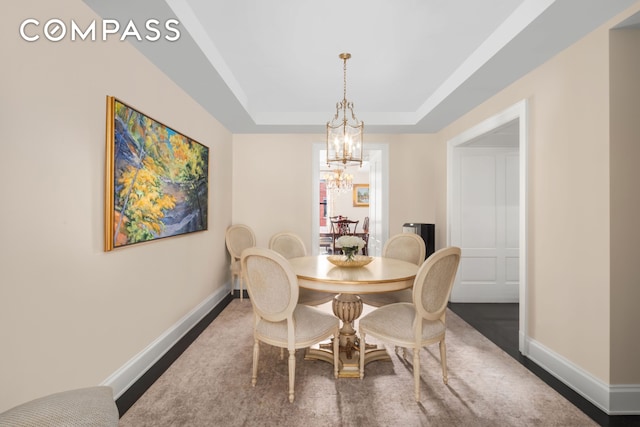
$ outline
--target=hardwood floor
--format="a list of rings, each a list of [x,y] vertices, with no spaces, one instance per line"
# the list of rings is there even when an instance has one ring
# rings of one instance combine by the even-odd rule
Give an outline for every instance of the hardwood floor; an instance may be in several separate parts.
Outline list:
[[[449,303],[450,309],[481,333],[515,359],[572,403],[601,426],[610,427],[627,427],[640,426],[640,416],[609,416],[563,383],[551,375],[527,358],[521,355],[518,349],[518,334],[519,308],[517,303]]]

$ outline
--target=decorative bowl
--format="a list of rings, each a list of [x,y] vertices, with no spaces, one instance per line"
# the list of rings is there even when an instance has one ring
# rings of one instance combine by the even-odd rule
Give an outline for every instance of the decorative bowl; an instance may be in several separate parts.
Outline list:
[[[373,261],[373,257],[366,256],[360,255],[355,255],[353,260],[348,261],[346,255],[331,255],[327,257],[328,261],[337,266],[342,267],[353,268],[362,267],[368,264]]]

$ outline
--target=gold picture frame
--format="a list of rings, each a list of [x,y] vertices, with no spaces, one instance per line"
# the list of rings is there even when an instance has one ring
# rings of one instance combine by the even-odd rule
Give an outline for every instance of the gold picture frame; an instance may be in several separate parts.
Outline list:
[[[369,184],[353,184],[353,207],[369,207]]]
[[[105,251],[136,244],[194,232],[208,230],[208,190],[209,148],[135,109],[115,97],[107,96],[105,205]]]

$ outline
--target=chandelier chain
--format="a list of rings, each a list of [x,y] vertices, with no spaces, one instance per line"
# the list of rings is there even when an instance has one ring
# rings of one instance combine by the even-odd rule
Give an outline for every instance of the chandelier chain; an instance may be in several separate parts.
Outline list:
[[[343,91],[343,109],[346,109],[346,105],[347,101],[346,101],[347,81],[347,63],[348,57],[345,56],[343,60],[344,61],[343,68],[343,84],[344,82]]]

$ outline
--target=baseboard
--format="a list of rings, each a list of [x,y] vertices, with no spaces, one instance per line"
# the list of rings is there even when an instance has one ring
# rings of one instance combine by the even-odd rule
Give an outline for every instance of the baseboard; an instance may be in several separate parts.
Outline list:
[[[533,339],[526,339],[525,346],[528,354],[526,356],[535,363],[579,394],[608,415],[640,415],[640,385],[610,385],[601,381],[563,357]]]
[[[228,287],[222,287],[208,297],[167,330],[138,354],[106,379],[101,385],[110,386],[114,392],[114,396],[117,401],[123,397],[137,383],[144,383],[142,392],[151,385],[197,336],[205,326],[206,321],[210,322],[232,299]],[[121,415],[135,402],[141,393],[139,387],[134,397],[126,398],[127,403],[118,405]]]
[[[610,387],[610,406],[609,415],[640,415],[640,385],[614,385]]]

